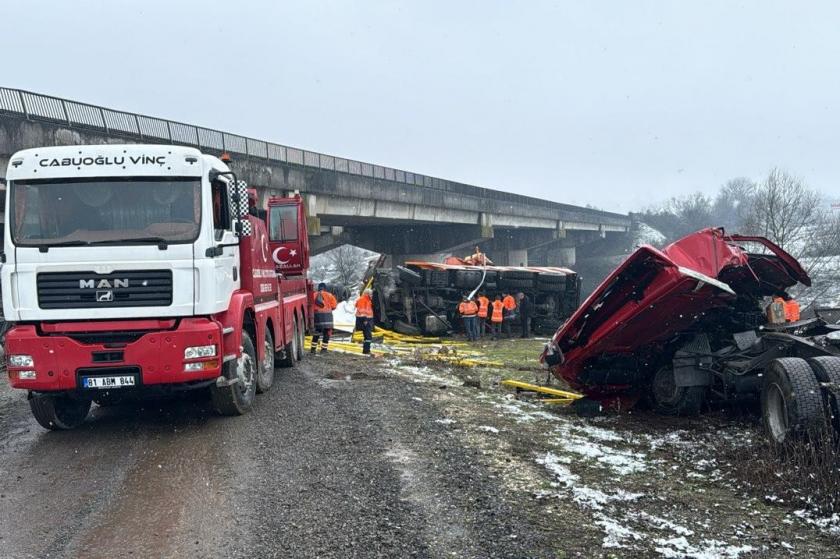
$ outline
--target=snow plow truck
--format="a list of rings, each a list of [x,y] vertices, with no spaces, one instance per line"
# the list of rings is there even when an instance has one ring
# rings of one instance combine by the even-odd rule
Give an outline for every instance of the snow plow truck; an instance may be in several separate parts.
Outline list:
[[[579,404],[590,408],[593,400],[605,408],[629,408],[643,399],[659,412],[672,415],[697,415],[708,402],[735,402],[760,398],[764,426],[771,440],[780,443],[833,429],[840,433],[840,326],[836,312],[817,312],[808,318],[800,317],[798,307],[787,291],[797,284],[810,285],[811,279],[795,258],[765,238],[726,234],[722,228],[712,228],[693,233],[660,250],[646,244],[638,249],[599,285],[548,343],[540,359],[557,376],[588,397]]]

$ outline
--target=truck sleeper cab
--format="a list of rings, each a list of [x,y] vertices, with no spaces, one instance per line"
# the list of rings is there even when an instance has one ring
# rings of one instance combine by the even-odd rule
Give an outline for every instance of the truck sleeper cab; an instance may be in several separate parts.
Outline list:
[[[249,213],[247,189],[221,160],[192,148],[160,145],[114,145],[36,148],[15,153],[9,163],[2,284],[5,319],[15,323],[6,336],[7,366],[11,387],[28,390],[31,408],[38,422],[50,429],[73,428],[85,420],[92,401],[104,403],[140,392],[168,392],[209,387],[216,409],[223,414],[242,414],[250,408],[256,392],[268,390],[273,382],[275,356],[288,364],[287,340],[296,332],[288,317],[305,316],[306,296],[291,302],[297,308],[285,308],[269,251],[266,224]]]

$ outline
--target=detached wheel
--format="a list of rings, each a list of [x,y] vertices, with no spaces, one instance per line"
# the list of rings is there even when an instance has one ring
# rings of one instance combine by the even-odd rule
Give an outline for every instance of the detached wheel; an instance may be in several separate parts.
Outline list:
[[[797,438],[805,438],[820,433],[826,426],[825,406],[817,376],[805,360],[800,358],[781,358],[772,361],[764,373],[765,379],[761,394],[762,415],[767,433],[771,441],[780,445]]]
[[[691,416],[699,414],[706,399],[707,387],[703,386],[680,387],[676,385],[675,375],[672,366],[663,366],[655,372],[651,385],[651,395],[655,411],[664,415]]]
[[[284,347],[283,354],[279,361],[280,366],[288,368],[295,367],[298,360],[298,355],[301,350],[299,345],[298,324],[296,318],[293,323],[293,329],[291,337],[288,343]]]
[[[42,427],[52,430],[67,430],[76,428],[83,423],[89,412],[91,405],[91,400],[83,399],[73,399],[63,395],[39,394],[31,394],[29,402],[32,413],[36,420]]]
[[[833,390],[829,389],[823,389],[828,412],[832,423],[837,433],[840,434],[840,357],[828,356],[822,356],[806,360],[816,376],[818,381],[822,383],[829,383],[834,385]]]
[[[220,414],[230,416],[243,414],[250,410],[253,404],[256,392],[256,378],[258,374],[258,365],[254,343],[249,334],[243,331],[241,355],[238,359],[229,361],[224,365],[223,376],[230,383],[223,386],[211,385],[211,396],[213,404]]]
[[[274,343],[272,335],[267,324],[264,340],[264,356],[262,360],[258,371],[256,388],[258,393],[264,393],[268,391],[273,384],[275,375]]]

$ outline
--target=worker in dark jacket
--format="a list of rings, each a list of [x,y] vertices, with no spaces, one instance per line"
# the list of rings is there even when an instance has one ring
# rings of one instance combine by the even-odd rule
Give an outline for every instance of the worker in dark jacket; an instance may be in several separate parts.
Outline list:
[[[528,338],[530,334],[530,326],[531,318],[533,315],[533,303],[524,293],[520,292],[517,297],[519,302],[518,304],[519,316],[521,323],[521,338]]]
[[[370,289],[365,289],[359,298],[356,303],[356,322],[355,329],[362,332],[363,336],[363,354],[370,355],[371,351],[372,333],[374,318],[374,313],[372,297],[373,291]]]
[[[312,294],[313,305],[314,309],[314,322],[315,332],[312,339],[311,348],[311,353],[315,354],[319,344],[319,340],[322,336],[324,338],[319,350],[323,353],[327,351],[329,342],[333,327],[333,316],[332,312],[337,306],[337,301],[333,294],[326,290],[326,284],[322,282],[318,286],[318,290]]]

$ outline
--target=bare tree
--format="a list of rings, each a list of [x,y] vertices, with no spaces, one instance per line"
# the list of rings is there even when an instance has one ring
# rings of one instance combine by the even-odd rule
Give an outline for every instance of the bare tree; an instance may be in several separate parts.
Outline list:
[[[768,176],[756,189],[745,225],[750,231],[767,237],[784,249],[797,255],[804,254],[814,238],[822,234],[819,226],[825,218],[821,207],[822,203],[820,194],[806,185],[803,180],[777,168],[771,170]]]
[[[765,236],[798,259],[817,285],[828,284],[826,288],[821,287],[815,290],[834,289],[834,276],[840,263],[840,216],[831,214],[819,192],[809,187],[799,178],[779,169],[773,169],[756,188],[745,221],[745,229],[750,233]],[[809,298],[819,298],[822,294],[814,291]]]
[[[350,245],[343,245],[326,253],[327,259],[331,266],[335,281],[349,288],[358,286],[364,274],[367,264],[367,260],[370,254],[369,251]]]
[[[735,232],[741,230],[745,223],[750,210],[757,186],[755,182],[747,178],[739,177],[728,181],[723,185],[715,198],[712,210],[716,225],[723,226],[728,232]]]

